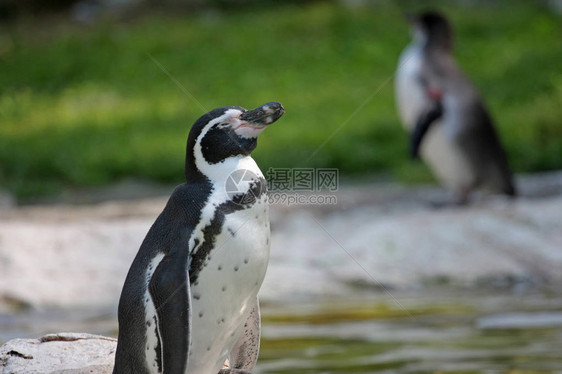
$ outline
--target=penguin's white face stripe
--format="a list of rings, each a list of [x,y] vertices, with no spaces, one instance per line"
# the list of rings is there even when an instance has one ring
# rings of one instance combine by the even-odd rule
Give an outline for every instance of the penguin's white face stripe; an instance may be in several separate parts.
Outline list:
[[[208,123],[202,130],[196,140],[195,145],[193,150],[194,154],[195,164],[198,170],[212,181],[217,179],[223,174],[220,169],[221,164],[227,160],[215,165],[211,164],[204,157],[201,144],[202,140],[212,127],[222,122],[226,121],[237,114],[241,115],[241,110],[231,109],[226,111],[224,115],[216,118]]]
[[[196,140],[195,145],[193,150],[194,154],[195,164],[199,171],[212,181],[225,180],[231,172],[235,170],[240,159],[246,157],[242,155],[231,157],[216,164],[209,163],[204,157],[202,147],[202,141],[206,134],[215,126],[223,127],[227,126],[231,126],[234,131],[240,136],[246,138],[255,138],[264,130],[266,126],[255,126],[243,121],[239,118],[243,112],[237,109],[228,109],[225,114],[210,121],[202,130]]]

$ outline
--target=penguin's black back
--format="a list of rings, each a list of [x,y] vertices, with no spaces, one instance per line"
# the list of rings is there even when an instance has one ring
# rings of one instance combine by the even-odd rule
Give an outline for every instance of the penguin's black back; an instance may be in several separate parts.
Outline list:
[[[118,308],[119,332],[114,374],[140,374],[149,373],[146,367],[146,348],[147,322],[145,318],[145,306],[146,276],[151,260],[160,253],[167,254],[173,248],[184,248],[187,253],[189,249],[189,239],[201,217],[201,211],[211,192],[211,183],[201,178],[198,182],[180,185],[174,190],[163,211],[149,230],[138,252],[128,273],[121,295]],[[185,266],[187,272],[187,262]]]

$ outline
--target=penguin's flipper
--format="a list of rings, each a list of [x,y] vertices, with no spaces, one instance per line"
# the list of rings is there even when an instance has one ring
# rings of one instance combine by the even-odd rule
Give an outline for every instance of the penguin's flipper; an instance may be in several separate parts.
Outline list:
[[[476,102],[469,112],[470,116],[465,117],[466,125],[471,131],[469,136],[465,136],[463,141],[460,145],[468,155],[475,165],[475,169],[481,172],[484,185],[488,187],[491,191],[505,194],[511,196],[516,196],[516,190],[506,154],[501,142],[499,135],[493,125],[492,119],[487,110],[481,102]]]
[[[428,110],[421,114],[418,118],[411,136],[410,143],[410,154],[411,158],[415,159],[419,157],[419,150],[423,139],[430,127],[434,122],[442,117],[443,111],[443,107],[440,101],[434,101],[434,105]]]
[[[149,291],[156,310],[161,355],[160,364],[163,373],[182,373],[186,372],[190,342],[191,308],[190,284],[188,273],[185,268],[186,261],[182,258],[183,254],[179,251],[171,250],[157,266],[149,283]]]
[[[260,312],[258,299],[256,297],[256,302],[244,326],[244,331],[230,352],[230,356],[229,360],[231,368],[236,369],[250,370],[255,367],[258,357],[260,341],[260,330],[261,326],[260,319]]]

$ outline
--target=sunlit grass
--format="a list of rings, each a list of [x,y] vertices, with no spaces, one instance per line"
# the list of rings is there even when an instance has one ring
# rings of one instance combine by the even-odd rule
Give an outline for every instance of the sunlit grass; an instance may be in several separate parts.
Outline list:
[[[340,168],[342,174],[383,173],[408,182],[428,181],[431,176],[421,164],[412,164],[407,155],[407,140],[395,114],[393,81],[384,84],[395,70],[398,55],[410,38],[401,14],[409,8],[404,3],[378,2],[370,7],[348,9],[329,3],[248,8],[233,13],[211,12],[182,16],[149,16],[128,24],[102,23],[87,28],[70,25],[54,26],[52,30],[41,30],[35,26],[6,28],[0,44],[0,183],[23,199],[45,193],[55,192],[63,186],[87,186],[108,183],[130,176],[176,183],[182,182],[185,140],[191,125],[203,112],[150,58],[157,59],[207,110],[229,104],[251,108],[272,100],[282,101],[287,110],[286,116],[263,134],[254,156],[262,167],[325,166]],[[457,25],[456,52],[461,64],[486,98],[516,172],[561,168],[562,164],[562,88],[560,19],[533,3],[503,2],[473,7],[461,5],[440,5]],[[376,90],[380,90],[363,108],[355,112]],[[336,135],[321,148],[317,149],[338,128]]]

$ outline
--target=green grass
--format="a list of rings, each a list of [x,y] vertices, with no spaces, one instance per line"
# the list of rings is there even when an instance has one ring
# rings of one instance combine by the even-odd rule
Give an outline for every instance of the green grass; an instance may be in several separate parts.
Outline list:
[[[186,16],[154,15],[126,23],[103,22],[89,27],[51,22],[40,26],[29,20],[0,29],[0,184],[23,200],[67,187],[103,185],[129,176],[178,183],[182,181],[185,142],[190,125],[204,112],[157,67],[150,55],[160,62],[206,109],[227,105],[241,105],[249,109],[271,100],[281,101],[288,110],[284,118],[263,134],[254,156],[263,168],[320,166],[339,167],[342,174],[383,173],[406,182],[431,180],[426,168],[408,160],[406,135],[399,124],[395,109],[392,76],[400,52],[409,41],[408,29],[402,18],[403,11],[417,9],[402,2],[377,2],[370,7],[346,8],[330,3],[249,8],[234,12],[206,12]],[[435,4],[449,15],[456,26],[456,52],[459,62],[485,97],[501,133],[514,169],[523,172],[562,168],[562,58],[561,19],[533,2],[505,2],[472,6]],[[336,130],[335,136],[318,151],[318,147]]]

